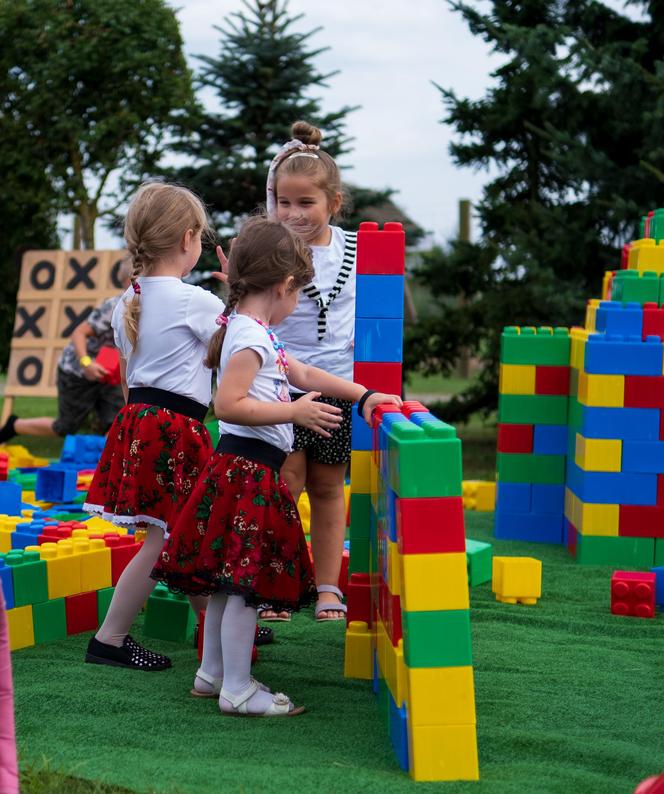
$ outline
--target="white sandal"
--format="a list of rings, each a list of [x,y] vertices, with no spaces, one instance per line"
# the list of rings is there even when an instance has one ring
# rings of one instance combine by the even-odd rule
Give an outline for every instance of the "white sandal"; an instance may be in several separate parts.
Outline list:
[[[203,681],[207,683],[212,687],[212,691],[208,692],[202,692],[196,689],[194,681],[194,687],[190,690],[190,694],[194,697],[207,699],[218,698],[222,689],[222,679],[213,677],[201,669],[199,669],[196,674],[195,678],[199,678]],[[257,681],[253,677],[249,680],[257,684],[257,688],[269,692],[269,687],[268,687]]]
[[[249,713],[247,704],[249,700],[261,686],[253,678],[248,688],[238,695],[234,695],[222,688],[219,695],[231,704],[233,711],[226,711],[220,708],[222,715],[227,716],[266,717],[288,717],[300,715],[306,710],[303,706],[296,707],[284,693],[276,693],[272,695],[272,702],[263,713]]]

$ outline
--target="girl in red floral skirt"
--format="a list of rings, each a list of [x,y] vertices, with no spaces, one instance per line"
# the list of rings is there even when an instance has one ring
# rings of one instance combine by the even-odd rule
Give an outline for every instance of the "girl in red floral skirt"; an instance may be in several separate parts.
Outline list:
[[[121,526],[146,527],[145,543],[120,576],[105,620],[89,644],[85,661],[146,670],[161,670],[171,666],[169,658],[144,649],[128,635],[129,628],[156,583],[149,576],[176,515],[191,492],[212,451],[209,435],[203,423],[211,397],[210,373],[203,364],[209,341],[216,331],[215,319],[225,306],[214,294],[182,281],[200,259],[202,235],[208,228],[205,210],[199,199],[183,187],[161,183],[143,184],[129,206],[125,226],[125,237],[133,265],[131,285],[113,313],[112,326],[121,357],[121,370],[127,405],[119,412],[108,434],[107,441],[83,508]],[[206,605],[201,597],[191,604],[197,610]]]
[[[257,217],[246,222],[229,256],[229,298],[208,352],[207,366],[218,368],[218,388],[214,405],[220,421],[220,442],[181,513],[152,573],[174,590],[190,594],[213,594],[206,611],[203,660],[194,682],[193,694],[218,695],[222,714],[252,716],[292,716],[304,712],[281,693],[273,694],[249,675],[258,606],[264,602],[295,610],[316,600],[317,592],[308,551],[295,503],[278,471],[293,445],[293,422],[327,437],[340,421],[341,409],[314,401],[322,393],[357,402],[366,419],[379,402],[401,403],[399,396],[369,392],[362,386],[305,365],[288,355],[270,328],[294,311],[300,289],[312,279],[311,253],[304,243],[282,223]],[[289,382],[307,393],[300,400],[290,402]]]

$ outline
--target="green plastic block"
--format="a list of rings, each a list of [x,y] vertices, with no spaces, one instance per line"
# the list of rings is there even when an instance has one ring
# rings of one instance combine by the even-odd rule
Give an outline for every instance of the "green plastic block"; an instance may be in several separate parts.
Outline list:
[[[205,427],[206,427],[210,435],[211,441],[213,448],[216,448],[219,440],[219,424],[217,420],[214,420],[209,422],[205,423]]]
[[[112,599],[115,587],[107,587],[97,591],[98,597],[98,624],[101,625],[105,618]]]
[[[533,424],[558,425],[567,423],[568,401],[567,396],[547,395],[500,395],[498,418],[499,422],[510,424]]]
[[[404,647],[404,659],[409,668],[467,666],[472,664],[470,621],[470,610],[448,610],[446,611],[434,611],[402,612]]]
[[[567,328],[533,327],[506,327],[501,336],[501,347],[500,362],[506,364],[569,366],[570,360],[570,343],[569,332]]]
[[[659,284],[660,284],[659,289],[659,294],[658,305],[661,306],[664,304],[664,275],[660,275]]]
[[[368,538],[370,534],[372,505],[371,507],[371,495],[367,494],[356,494],[351,492],[350,501],[350,537],[351,541],[355,538]]]
[[[498,478],[501,482],[522,483],[553,484],[565,484],[565,479],[566,456],[560,455],[528,454],[512,453],[497,453],[497,462]]]
[[[664,239],[664,209],[655,209],[654,214],[651,219],[650,230],[650,237],[659,242],[660,240]]]
[[[349,575],[352,573],[365,573],[369,572],[370,544],[369,538],[359,538],[354,541],[352,539],[350,544],[349,567]]]
[[[633,270],[620,270],[615,273],[612,285],[611,300],[624,303],[629,302],[637,302],[642,305],[648,302],[658,302],[660,289],[659,278],[658,274],[654,272],[641,272]]]
[[[664,566],[664,538],[655,538],[655,547],[654,566]]]
[[[46,562],[41,560],[38,552],[26,552],[22,550],[11,550],[4,557],[5,563],[12,568],[12,577],[14,592],[14,603],[16,607],[48,601],[47,571]]]
[[[34,634],[35,644],[39,644],[54,640],[65,639],[67,636],[67,628],[65,602],[64,598],[58,598],[39,603],[33,605],[32,609]]]
[[[492,544],[466,538],[466,550],[468,574],[468,582],[471,587],[485,583],[492,580],[492,561],[493,553]]]
[[[568,416],[568,427],[570,431],[579,431],[583,425],[584,413],[585,407],[574,397],[569,397]]]
[[[197,619],[186,596],[172,593],[162,584],[158,584],[153,593],[148,599],[143,632],[145,636],[175,642],[188,642],[192,640]]]
[[[8,478],[11,481],[20,485],[23,490],[34,491],[36,486],[36,473],[27,473],[21,472],[17,469],[13,469],[9,471]]]
[[[410,422],[398,422],[392,425],[388,434],[387,445],[389,484],[398,497],[442,497],[462,495],[462,476],[461,441],[457,438],[454,428],[440,421],[431,421],[418,426]]]
[[[655,558],[655,538],[607,537],[583,535],[577,532],[576,561],[581,564],[604,565],[618,567],[649,568],[653,566]]]

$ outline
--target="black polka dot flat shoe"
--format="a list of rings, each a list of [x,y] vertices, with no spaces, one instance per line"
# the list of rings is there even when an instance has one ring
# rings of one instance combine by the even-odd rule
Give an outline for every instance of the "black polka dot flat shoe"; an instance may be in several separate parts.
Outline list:
[[[139,645],[131,636],[127,634],[121,648],[100,642],[94,636],[90,640],[85,659],[86,663],[101,664],[147,671],[161,671],[171,667],[171,660],[167,657],[153,652]]]

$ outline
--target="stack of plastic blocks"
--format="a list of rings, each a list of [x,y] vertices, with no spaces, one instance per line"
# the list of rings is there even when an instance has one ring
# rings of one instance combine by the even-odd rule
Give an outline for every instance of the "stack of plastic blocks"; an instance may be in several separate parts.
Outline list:
[[[405,234],[400,223],[386,223],[381,231],[376,223],[362,223],[357,236],[356,315],[354,358],[354,381],[376,391],[400,394],[402,387],[402,361],[405,249]],[[354,409],[352,419],[351,484],[350,507],[350,573],[368,573],[370,500],[367,462],[371,454],[372,435],[369,427]]]
[[[610,301],[591,301],[588,306],[585,329],[572,329],[572,371],[569,418],[569,440],[565,510],[567,546],[580,563],[646,567],[664,562],[664,335],[664,310],[648,300],[653,297],[646,288],[639,296],[634,287],[625,298],[625,290],[617,284],[658,280],[655,273],[628,270],[616,272]]]
[[[461,471],[461,445],[453,428],[436,419],[418,402],[406,402],[401,411],[392,406],[379,407],[374,413],[374,445],[367,476],[371,486],[369,576],[352,575],[349,590],[349,623],[346,640],[346,676],[373,674],[380,710],[400,765],[416,780],[473,780],[478,778],[475,710],[469,615],[468,577],[463,514]],[[366,657],[374,646],[374,664]]]
[[[563,328],[508,327],[504,330],[501,340],[497,465],[498,477],[494,535],[498,538],[561,544],[563,537],[563,513],[567,436],[570,348],[569,331]]]
[[[43,531],[53,533],[41,535],[41,544],[12,550],[0,556],[0,578],[8,608],[7,612],[10,640],[12,650],[95,629],[104,618],[119,576],[141,545],[133,536],[108,534],[102,537],[87,529],[66,527],[45,526]]]

